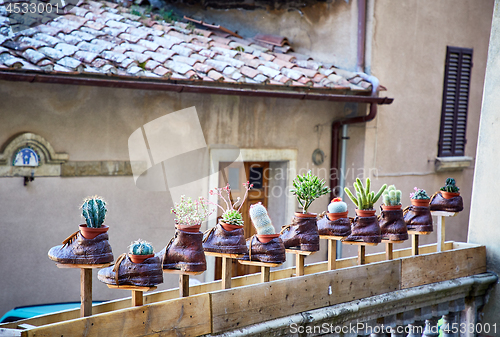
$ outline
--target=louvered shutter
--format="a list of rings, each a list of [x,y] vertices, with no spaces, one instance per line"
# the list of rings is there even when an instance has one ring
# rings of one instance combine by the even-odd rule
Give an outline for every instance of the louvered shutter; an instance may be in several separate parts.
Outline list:
[[[465,152],[467,115],[469,95],[470,79],[472,64],[472,49],[452,47],[447,47],[443,96],[439,145],[438,156],[442,157],[455,156],[464,156]]]

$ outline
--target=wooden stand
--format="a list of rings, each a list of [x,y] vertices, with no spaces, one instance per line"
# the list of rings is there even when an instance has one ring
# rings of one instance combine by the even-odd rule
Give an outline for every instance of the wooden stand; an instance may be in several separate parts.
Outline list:
[[[313,254],[317,252],[315,251],[302,251],[297,249],[293,249],[289,248],[290,249],[286,249],[286,253],[295,254],[296,256],[296,271],[295,275],[298,276],[303,276],[304,274],[304,266],[305,256],[308,256]]]
[[[432,215],[437,217],[437,252],[441,252],[444,251],[445,235],[445,217],[452,217],[456,215],[457,214],[456,212],[436,211],[431,211]]]
[[[179,296],[182,297],[188,297],[189,295],[189,276],[199,275],[203,273],[205,271],[195,272],[187,272],[179,270],[171,269],[163,269],[163,273],[178,274],[179,276]]]
[[[411,235],[412,249],[412,256],[420,255],[419,254],[419,235],[428,235],[433,232],[420,232],[412,230],[408,230],[408,234]]]
[[[145,286],[123,285],[115,285],[107,284],[108,287],[112,289],[118,289],[131,290],[132,292],[132,306],[142,306],[143,304],[143,292],[151,291],[157,289],[157,287],[155,286]]]
[[[353,245],[358,245],[358,255],[357,264],[360,265],[364,265],[365,263],[365,259],[366,251],[365,247],[368,246],[376,246],[379,244],[377,243],[368,243],[360,241],[342,241],[342,243]]]
[[[328,240],[328,270],[334,270],[336,269],[337,249],[337,241],[339,241],[345,237],[341,236],[336,236],[320,235],[320,239],[324,239]]]
[[[243,265],[247,265],[261,267],[261,282],[269,282],[270,280],[270,268],[273,267],[277,267],[281,265],[283,263],[269,263],[256,261],[238,260],[239,263]]]
[[[212,252],[204,251],[205,255],[219,257],[223,258],[222,259],[222,289],[230,289],[231,287],[232,269],[232,260],[240,258],[244,256],[244,254],[228,254]]]
[[[382,240],[383,244],[384,242],[385,244],[386,260],[393,260],[393,245],[395,244],[402,243],[405,241],[403,240]]]
[[[80,269],[80,289],[81,293],[80,296],[81,300],[80,317],[86,317],[92,315],[92,269],[98,269],[106,267],[113,265],[113,263],[99,264],[90,265],[88,264],[64,264],[56,263],[57,268],[76,268]]]

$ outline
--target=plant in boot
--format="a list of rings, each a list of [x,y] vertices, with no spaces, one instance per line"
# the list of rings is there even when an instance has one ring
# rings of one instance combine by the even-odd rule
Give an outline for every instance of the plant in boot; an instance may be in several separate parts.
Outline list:
[[[460,189],[456,186],[455,179],[451,178],[447,178],[445,186],[441,187],[439,191],[433,194],[430,200],[430,209],[433,211],[459,212],[463,210],[463,200],[459,193]]]
[[[327,215],[330,220],[333,221],[343,218],[346,218],[348,213],[347,208],[347,204],[341,200],[343,199],[338,197],[334,198],[328,206],[328,213]]]
[[[376,195],[374,191],[370,191],[371,181],[368,177],[366,180],[366,186],[367,187],[363,186],[361,179],[357,178],[353,185],[356,191],[356,198],[353,194],[347,187],[344,189],[347,194],[351,200],[357,207],[356,213],[360,216],[374,216],[372,215],[359,215],[365,211],[369,211],[374,214],[373,204],[377,202],[380,197],[385,190],[388,185],[385,184],[380,188]]]
[[[312,174],[309,170],[307,174],[300,176],[299,174],[293,182],[293,186],[294,188],[290,190],[296,197],[303,210],[303,214],[307,214],[310,206],[314,200],[326,194],[330,193],[330,190],[327,186],[326,188],[324,179],[320,180],[317,176]]]
[[[269,217],[266,209],[259,201],[259,203],[251,205],[249,212],[252,222],[257,231],[257,235],[260,242],[266,243],[276,237],[279,237],[279,234],[276,234],[270,218]]]
[[[107,211],[106,204],[102,197],[96,196],[84,198],[84,202],[81,207],[82,211],[82,215],[83,215],[86,221],[87,227],[92,228],[100,228],[104,222]]]
[[[213,204],[218,207],[223,211],[221,222],[227,225],[238,226],[242,227],[244,224],[242,214],[239,212],[242,206],[248,195],[248,191],[254,186],[248,182],[248,181],[242,185],[245,189],[245,194],[243,198],[238,197],[234,203],[231,202],[231,189],[229,184],[222,188],[216,188],[208,192],[212,195],[216,195],[223,200],[226,206],[226,210],[218,204],[210,202],[209,203]],[[237,205],[239,207],[236,209]]]
[[[175,222],[178,227],[183,230],[193,231],[197,232],[201,226],[201,223],[207,219],[214,211],[209,209],[209,202],[205,199],[202,196],[195,200],[193,200],[189,197],[182,195],[180,199],[179,203],[175,203],[171,210],[171,213],[175,214]]]
[[[154,248],[153,248],[152,244],[146,241],[139,239],[140,240],[133,241],[129,247],[129,256],[133,263],[140,263],[142,262],[146,259],[153,256],[154,252]]]
[[[456,184],[455,179],[451,178],[447,178],[446,181],[446,185],[440,188],[440,192],[441,191],[452,193],[458,193],[460,189],[456,186]]]
[[[396,189],[394,185],[391,185],[382,193],[383,203],[385,207],[390,206],[401,206],[401,191]]]
[[[412,205],[415,206],[425,207],[429,205],[430,199],[425,190],[414,187],[415,192],[414,193],[410,193],[410,197]]]

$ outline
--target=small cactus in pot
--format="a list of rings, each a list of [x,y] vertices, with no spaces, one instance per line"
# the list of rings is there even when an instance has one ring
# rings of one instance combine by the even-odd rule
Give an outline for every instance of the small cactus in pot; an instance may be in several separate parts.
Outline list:
[[[414,193],[410,193],[410,197],[412,205],[414,206],[427,207],[429,206],[430,198],[424,189],[420,189],[416,187],[414,187],[415,192]]]
[[[338,198],[334,198],[328,206],[328,211],[327,215],[330,220],[333,221],[343,218],[346,218],[348,214],[347,205],[346,203],[342,201],[342,198],[336,197]]]
[[[356,213],[360,216],[364,217],[368,216],[372,216],[376,213],[373,207],[374,203],[378,201],[384,191],[387,187],[386,183],[380,188],[376,195],[374,191],[370,191],[371,182],[370,178],[366,178],[366,186],[363,186],[361,179],[357,178],[353,185],[355,189],[356,193],[356,198],[353,194],[347,187],[344,189],[347,194],[353,203],[357,206]]]
[[[450,199],[452,198],[460,195],[460,190],[456,185],[455,179],[451,178],[447,178],[446,181],[445,186],[441,187],[440,190],[441,195],[446,199]]]
[[[140,239],[139,240],[133,241],[129,247],[129,256],[132,262],[136,263],[140,263],[144,261],[144,260],[153,256],[154,256],[154,249],[151,243],[148,242]]]
[[[84,201],[81,207],[82,211],[82,216],[85,218],[86,224],[80,225],[80,230],[83,236],[87,239],[93,239],[98,235],[106,232],[109,228],[103,224],[107,213],[107,203],[102,197],[98,196],[92,196],[84,199]]]
[[[268,215],[266,208],[259,202],[259,203],[251,205],[249,212],[252,222],[257,232],[257,237],[262,243],[266,243],[275,238],[280,235],[275,233],[275,229]]]
[[[385,210],[396,210],[401,208],[401,191],[396,189],[394,185],[391,185],[383,192],[382,197],[383,203],[382,208]]]

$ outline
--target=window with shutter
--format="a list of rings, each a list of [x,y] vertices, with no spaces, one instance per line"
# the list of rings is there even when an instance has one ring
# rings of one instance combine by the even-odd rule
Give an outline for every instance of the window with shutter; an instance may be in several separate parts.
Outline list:
[[[448,46],[446,56],[445,73],[442,105],[441,120],[438,154],[439,157],[464,156],[465,152],[467,115],[469,95],[470,79],[472,64],[472,49],[453,47]]]

